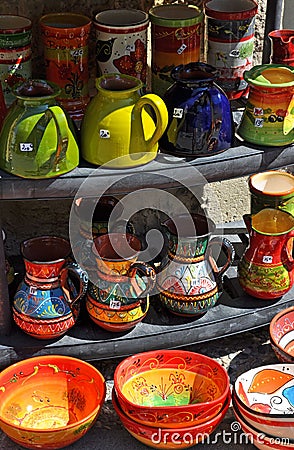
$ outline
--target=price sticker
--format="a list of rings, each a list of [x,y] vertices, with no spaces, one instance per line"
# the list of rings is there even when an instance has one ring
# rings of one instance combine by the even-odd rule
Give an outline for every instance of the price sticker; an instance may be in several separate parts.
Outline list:
[[[115,310],[119,310],[121,307],[121,302],[117,300],[111,300],[110,303],[110,308]]]
[[[32,152],[34,149],[33,143],[29,143],[25,142],[27,143],[20,143],[19,145],[20,151],[25,152]]]

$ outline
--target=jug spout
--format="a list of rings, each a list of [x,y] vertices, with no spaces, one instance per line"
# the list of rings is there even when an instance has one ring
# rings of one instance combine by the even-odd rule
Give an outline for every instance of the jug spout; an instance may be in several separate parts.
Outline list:
[[[249,234],[251,233],[252,229],[252,216],[249,214],[244,214],[243,216],[243,220],[245,224],[247,230]]]

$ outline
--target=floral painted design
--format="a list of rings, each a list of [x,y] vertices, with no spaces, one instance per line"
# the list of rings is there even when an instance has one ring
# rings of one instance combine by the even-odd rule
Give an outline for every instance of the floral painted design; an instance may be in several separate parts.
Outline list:
[[[130,55],[124,55],[119,58],[113,60],[114,66],[118,69],[120,73],[129,75],[145,80],[146,78],[146,68],[147,52],[144,44],[139,38],[135,42],[135,47],[133,51],[130,51]]]

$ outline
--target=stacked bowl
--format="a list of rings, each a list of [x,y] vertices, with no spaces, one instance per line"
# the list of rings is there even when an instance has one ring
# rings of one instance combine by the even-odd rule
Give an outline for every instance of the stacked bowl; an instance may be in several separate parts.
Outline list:
[[[290,363],[294,363],[294,306],[282,310],[272,318],[269,331],[270,335],[270,343],[278,359],[282,362]]]
[[[255,368],[241,374],[236,380],[233,386],[232,402],[234,413],[243,430],[258,449],[276,449],[281,450],[294,449],[294,364],[285,364],[273,364]]]
[[[133,355],[120,362],[116,368],[114,375],[114,386],[112,394],[113,405],[122,423],[128,432],[145,445],[156,448],[185,448],[195,445],[213,432],[223,419],[230,404],[231,397],[229,377],[225,369],[215,360],[206,356],[189,351],[169,350],[154,350]]]

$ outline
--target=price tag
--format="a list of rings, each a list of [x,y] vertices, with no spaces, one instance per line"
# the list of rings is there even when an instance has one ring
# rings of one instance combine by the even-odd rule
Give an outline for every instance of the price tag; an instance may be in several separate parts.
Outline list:
[[[263,263],[267,264],[271,264],[273,259],[273,257],[268,255],[264,255],[266,256],[263,256]]]
[[[37,288],[33,286],[30,286],[29,292],[31,295],[35,295],[37,292]]]
[[[20,151],[25,152],[29,152],[33,151],[34,147],[33,148],[33,143],[20,143],[19,145]]]
[[[121,302],[117,300],[111,300],[110,303],[110,308],[115,310],[119,310],[121,307]]]

